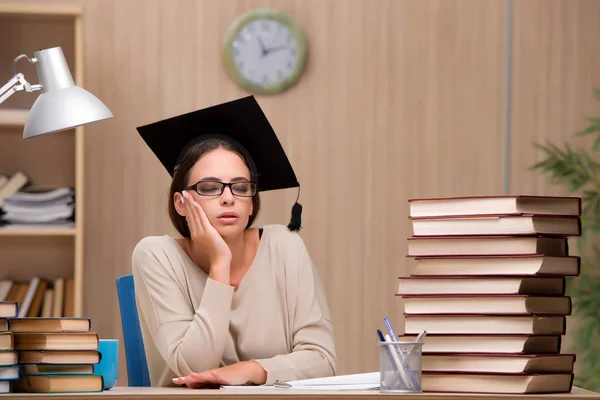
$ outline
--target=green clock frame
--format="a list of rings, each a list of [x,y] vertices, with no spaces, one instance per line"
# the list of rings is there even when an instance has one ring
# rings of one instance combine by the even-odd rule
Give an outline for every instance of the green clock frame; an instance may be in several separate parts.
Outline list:
[[[295,22],[282,12],[266,8],[258,8],[249,11],[238,18],[228,28],[224,37],[222,52],[226,69],[230,77],[242,88],[254,94],[275,94],[282,93],[298,82],[305,70],[307,59],[307,41],[305,35]],[[297,49],[298,59],[291,72],[284,80],[273,84],[265,85],[258,85],[248,80],[237,70],[233,55],[233,42],[240,31],[248,24],[259,19],[270,19],[278,22],[287,27],[293,35],[298,47]]]

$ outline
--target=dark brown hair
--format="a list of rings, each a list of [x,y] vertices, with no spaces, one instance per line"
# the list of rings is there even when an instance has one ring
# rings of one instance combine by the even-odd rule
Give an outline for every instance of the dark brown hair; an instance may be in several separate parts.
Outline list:
[[[226,139],[216,138],[210,138],[193,145],[189,148],[183,156],[180,164],[177,168],[173,176],[169,190],[168,209],[169,218],[176,229],[182,236],[189,239],[191,235],[187,223],[186,218],[180,215],[177,211],[174,204],[174,194],[181,191],[188,186],[189,173],[192,168],[201,157],[205,154],[216,149],[221,148],[238,154],[244,161],[250,172],[250,179],[256,183],[257,178],[253,160],[251,160],[249,155],[235,143]],[[253,212],[249,217],[248,223],[246,229],[250,227],[254,221],[260,210],[260,199],[258,191],[252,198]]]

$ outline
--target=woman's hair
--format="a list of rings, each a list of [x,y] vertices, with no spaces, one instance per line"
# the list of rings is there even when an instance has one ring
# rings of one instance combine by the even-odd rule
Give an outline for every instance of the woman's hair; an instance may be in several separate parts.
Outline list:
[[[172,223],[181,236],[189,239],[191,235],[187,223],[186,218],[180,215],[177,211],[174,204],[174,194],[181,191],[188,186],[189,173],[192,168],[203,155],[213,150],[221,148],[238,154],[244,161],[250,172],[250,180],[256,182],[257,178],[253,160],[250,157],[239,145],[231,141],[220,138],[210,138],[192,145],[184,154],[181,162],[174,173],[169,190],[168,211],[169,217]],[[250,227],[254,221],[260,210],[260,199],[258,191],[252,198],[253,208],[253,212],[249,217],[246,229]]]

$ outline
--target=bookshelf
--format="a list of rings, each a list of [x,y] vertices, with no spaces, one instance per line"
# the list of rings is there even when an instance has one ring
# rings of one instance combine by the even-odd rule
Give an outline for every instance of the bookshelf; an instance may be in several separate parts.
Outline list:
[[[40,92],[29,93],[17,92],[0,105],[0,173],[9,176],[21,170],[33,183],[48,186],[70,186],[75,188],[76,207],[74,227],[42,227],[38,228],[0,227],[0,279],[28,280],[36,276],[52,280],[61,276],[74,279],[73,304],[74,316],[82,316],[83,301],[84,249],[83,209],[84,201],[84,127],[24,140],[22,134],[28,111]],[[4,38],[0,47],[0,76],[4,77],[2,85],[12,75],[12,59],[23,53],[31,57],[36,50],[61,46],[76,85],[83,86],[82,11],[78,5],[28,4],[0,4],[0,36]],[[17,71],[22,72],[30,83],[38,83],[36,67],[23,59],[17,65]]]

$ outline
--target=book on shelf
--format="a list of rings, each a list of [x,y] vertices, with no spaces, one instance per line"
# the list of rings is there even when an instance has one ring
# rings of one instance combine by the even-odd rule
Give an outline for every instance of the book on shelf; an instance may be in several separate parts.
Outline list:
[[[2,175],[8,179],[4,179],[4,184],[0,188],[0,206],[2,206],[6,198],[14,194],[26,186],[30,182],[28,176],[21,171],[17,171],[9,177]]]
[[[539,393],[568,392],[572,389],[575,355],[561,353],[562,336],[566,333],[566,317],[572,313],[571,297],[565,294],[565,277],[579,275],[581,258],[570,255],[568,237],[581,235],[581,198],[565,197],[515,195],[511,196],[483,196],[410,199],[409,216],[413,231],[407,242],[407,256],[415,261],[407,275],[399,277],[397,298],[403,302],[405,330],[400,340],[413,340],[423,330],[427,331],[422,350],[422,388],[424,392],[499,393]]]
[[[28,280],[20,280],[6,279],[0,280],[0,301],[9,301],[18,304],[18,316],[23,317],[72,317],[74,314],[74,279],[62,277],[50,279],[35,276]]]
[[[22,301],[19,305],[19,317],[32,317],[37,316],[40,314],[45,293],[45,291],[48,286],[48,281],[36,276],[31,279],[24,297]]]

